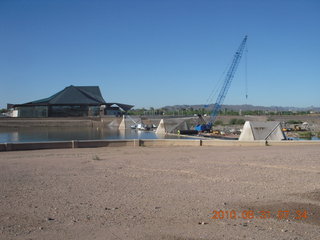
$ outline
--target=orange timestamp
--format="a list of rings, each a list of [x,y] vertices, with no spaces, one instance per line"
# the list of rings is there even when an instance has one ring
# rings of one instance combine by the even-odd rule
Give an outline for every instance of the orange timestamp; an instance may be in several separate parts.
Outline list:
[[[245,210],[238,212],[234,210],[214,210],[216,211],[212,211],[213,216],[210,218],[215,220],[230,219],[268,219],[272,217],[271,212],[272,211],[260,210],[262,211]],[[273,213],[273,217],[280,219],[278,220],[293,218],[299,220],[303,220],[308,218],[308,215],[307,210],[298,210],[294,211],[284,210],[279,210],[275,213]]]

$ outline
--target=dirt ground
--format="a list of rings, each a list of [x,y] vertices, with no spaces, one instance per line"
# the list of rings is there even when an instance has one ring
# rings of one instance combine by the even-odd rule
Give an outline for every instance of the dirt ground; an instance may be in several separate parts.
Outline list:
[[[127,240],[136,239],[169,240],[222,239],[320,239],[320,150],[319,146],[223,147],[168,147],[156,148],[137,147],[24,151],[0,152],[0,239],[53,239],[88,239]]]

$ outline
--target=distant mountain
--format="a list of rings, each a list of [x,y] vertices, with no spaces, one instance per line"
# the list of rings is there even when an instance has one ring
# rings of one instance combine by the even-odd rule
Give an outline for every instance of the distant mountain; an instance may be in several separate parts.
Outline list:
[[[222,105],[222,109],[225,109],[237,111],[241,110],[244,111],[254,111],[258,110],[263,111],[310,111],[320,112],[320,107],[316,107],[312,106],[303,108],[296,107],[292,107],[272,106],[258,106],[250,105],[244,104],[246,105]],[[213,110],[214,104],[209,104],[211,105],[178,105],[168,106],[162,107],[169,110],[176,110],[189,109],[191,108],[195,110],[201,109],[205,108],[209,110]]]

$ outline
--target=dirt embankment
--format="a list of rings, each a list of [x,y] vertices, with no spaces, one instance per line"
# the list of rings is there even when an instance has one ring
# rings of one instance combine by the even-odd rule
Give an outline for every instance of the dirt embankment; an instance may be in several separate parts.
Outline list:
[[[320,166],[319,157],[320,151],[318,146],[273,146],[267,147],[188,147],[134,148],[130,147],[114,148],[51,150],[8,152],[0,153],[0,239],[88,239],[127,240],[137,239],[170,240],[223,239],[318,239],[320,234]]]

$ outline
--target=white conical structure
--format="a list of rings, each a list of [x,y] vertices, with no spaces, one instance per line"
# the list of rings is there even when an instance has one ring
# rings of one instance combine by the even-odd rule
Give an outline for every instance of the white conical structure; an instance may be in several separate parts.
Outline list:
[[[244,141],[265,140],[274,140],[279,141],[284,140],[287,138],[286,137],[282,130],[280,122],[271,121],[265,122],[250,121],[246,121],[244,125],[243,129],[239,137],[239,141]]]
[[[120,131],[122,129],[126,129],[126,119],[124,114],[123,117],[123,118],[119,126]]]
[[[166,134],[166,131],[164,121],[165,120],[161,119],[159,124],[156,130],[156,134]]]

